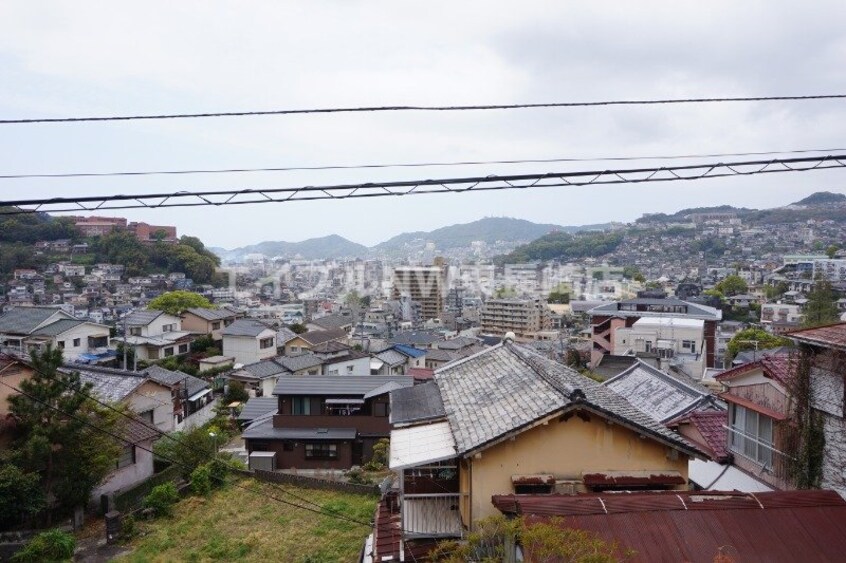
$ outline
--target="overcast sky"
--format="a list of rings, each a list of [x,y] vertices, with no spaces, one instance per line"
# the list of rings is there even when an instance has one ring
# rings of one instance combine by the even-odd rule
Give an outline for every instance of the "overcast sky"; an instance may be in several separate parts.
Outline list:
[[[846,2],[790,2],[455,2],[143,2],[35,2],[0,3],[0,118],[51,117],[248,110],[394,104],[469,104],[723,96],[800,95],[846,92]],[[0,126],[0,174],[334,165],[444,161],[589,157],[846,148],[846,101],[839,101],[434,113],[341,114],[162,121]],[[695,182],[266,205],[111,212],[155,224],[176,224],[180,234],[198,235],[209,245],[231,248],[264,240],[297,240],[336,233],[369,246],[404,231],[426,230],[488,216],[509,216],[565,225],[634,220],[643,213],[725,203],[751,207],[781,206],[819,190],[846,192],[846,172],[839,170]],[[62,180],[0,180],[3,198],[159,191],[207,188],[287,186],[602,168],[608,163],[555,164]]]

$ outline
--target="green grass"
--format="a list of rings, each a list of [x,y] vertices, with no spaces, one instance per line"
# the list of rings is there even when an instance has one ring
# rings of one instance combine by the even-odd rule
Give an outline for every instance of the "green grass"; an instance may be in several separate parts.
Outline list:
[[[207,498],[188,497],[177,504],[171,517],[139,523],[139,536],[131,542],[132,552],[119,560],[125,563],[138,563],[176,561],[200,562],[221,561],[275,561],[305,563],[323,563],[356,561],[364,541],[370,531],[367,527],[299,509],[273,500],[270,495],[294,502],[303,503],[264,483],[243,479],[242,484],[258,490],[261,494],[254,494],[230,485]],[[330,510],[367,523],[372,519],[377,499],[373,497],[326,491],[299,489],[286,486],[285,488]]]

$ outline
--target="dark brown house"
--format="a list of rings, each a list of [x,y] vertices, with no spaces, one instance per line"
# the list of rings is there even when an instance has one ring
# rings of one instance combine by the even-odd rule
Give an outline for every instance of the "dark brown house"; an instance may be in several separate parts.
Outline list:
[[[367,462],[372,456],[372,448],[377,441],[390,436],[389,407],[389,394],[392,390],[413,386],[413,376],[283,376],[278,379],[272,395],[278,398],[277,414],[269,414],[255,420],[243,431],[247,452],[261,451],[276,452],[276,468],[321,469],[345,469]]]

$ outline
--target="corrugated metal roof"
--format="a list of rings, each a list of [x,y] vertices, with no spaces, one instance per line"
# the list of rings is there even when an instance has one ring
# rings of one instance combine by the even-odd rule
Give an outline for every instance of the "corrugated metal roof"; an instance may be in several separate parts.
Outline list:
[[[813,328],[804,329],[787,333],[786,336],[792,339],[802,342],[842,350],[846,350],[846,323],[839,323],[830,325]]]
[[[505,512],[527,514],[529,522],[546,521],[549,516],[562,516],[561,526],[589,531],[609,542],[617,542],[621,550],[633,549],[636,561],[683,561],[711,563],[721,548],[735,561],[760,562],[841,561],[846,550],[846,502],[834,491],[791,491],[748,494],[731,492],[695,493],[673,491],[665,493],[644,493],[564,497],[560,496],[510,495],[493,497],[494,504]]]

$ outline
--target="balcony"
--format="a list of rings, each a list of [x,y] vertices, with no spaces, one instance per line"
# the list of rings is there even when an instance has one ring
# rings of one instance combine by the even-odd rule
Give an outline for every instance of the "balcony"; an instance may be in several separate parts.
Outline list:
[[[410,494],[403,494],[401,502],[402,525],[406,538],[436,538],[461,537],[463,533],[463,527],[460,515],[459,506],[461,494],[456,493],[443,493],[422,495]]]
[[[390,431],[389,417],[379,417],[363,415],[300,415],[278,414],[273,417],[273,426],[277,428],[353,428],[362,433],[371,434],[381,434],[388,435]]]

